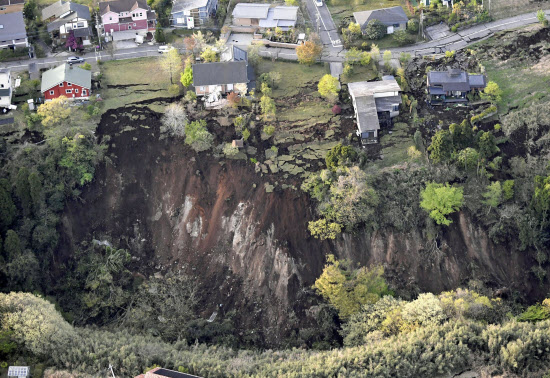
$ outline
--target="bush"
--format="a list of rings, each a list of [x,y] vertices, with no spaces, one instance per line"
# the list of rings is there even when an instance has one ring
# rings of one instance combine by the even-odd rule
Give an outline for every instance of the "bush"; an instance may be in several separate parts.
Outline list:
[[[386,26],[382,24],[379,20],[374,19],[374,20],[369,21],[365,27],[365,33],[367,37],[371,40],[377,40],[383,38],[386,33]]]
[[[451,187],[448,183],[444,185],[432,182],[427,184],[425,189],[421,191],[421,201],[420,206],[429,213],[429,215],[438,225],[449,225],[453,222],[445,216],[449,215],[459,210],[463,204],[463,189],[460,187]]]
[[[195,151],[199,152],[204,151],[210,148],[214,139],[214,136],[208,132],[206,122],[205,120],[198,120],[186,124],[185,129],[186,138],[185,139],[185,143],[191,146]]]
[[[416,19],[409,19],[409,21],[407,23],[407,29],[410,33],[414,34],[414,33],[418,32],[419,28],[419,21]]]

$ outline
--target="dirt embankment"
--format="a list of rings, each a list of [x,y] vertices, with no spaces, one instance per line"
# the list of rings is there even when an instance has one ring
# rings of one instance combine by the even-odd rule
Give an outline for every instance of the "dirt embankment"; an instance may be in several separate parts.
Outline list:
[[[510,287],[528,295],[535,295],[538,288],[526,271],[530,265],[524,254],[491,244],[484,232],[472,224],[465,213],[458,215],[439,243],[439,249],[427,247],[420,230],[406,234],[383,230],[370,234],[345,235],[335,242],[321,242],[308,236],[307,221],[314,218],[314,204],[301,191],[281,190],[266,194],[263,178],[254,171],[254,166],[246,161],[220,161],[205,153],[196,155],[179,140],[159,138],[157,117],[144,108],[131,109],[132,117],[114,111],[106,114],[98,131],[102,137],[109,136],[108,162],[99,168],[95,180],[82,194],[82,202],[68,204],[63,219],[61,247],[57,259],[63,259],[73,253],[75,245],[84,240],[108,239],[116,246],[129,249],[134,257],[133,269],[146,275],[172,270],[183,271],[195,277],[201,288],[201,306],[205,317],[217,309],[236,310],[242,327],[261,330],[267,343],[277,345],[288,331],[298,324],[291,320],[307,321],[304,314],[304,294],[321,272],[326,254],[331,252],[364,264],[383,263],[391,280],[400,287],[415,291],[440,291],[462,285],[471,277],[479,278],[497,287]]]

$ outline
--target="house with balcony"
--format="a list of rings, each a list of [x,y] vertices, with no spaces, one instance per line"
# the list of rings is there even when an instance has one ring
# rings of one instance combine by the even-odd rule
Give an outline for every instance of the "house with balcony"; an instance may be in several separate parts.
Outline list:
[[[24,48],[29,46],[28,39],[22,12],[13,12],[15,13],[0,14],[0,49],[11,49]]]
[[[392,119],[399,114],[399,106],[402,102],[400,94],[401,88],[393,76],[384,76],[381,81],[367,82],[368,81],[348,83],[348,89],[354,108],[357,127],[356,133],[361,139],[361,143],[364,145],[378,142],[378,133],[381,127],[389,128],[392,124]]]
[[[90,9],[87,6],[71,2],[65,2],[60,0],[42,10],[42,20],[48,21],[47,30],[50,34],[53,40],[63,44],[72,32],[77,39],[78,43],[85,46],[91,44],[92,32],[90,23],[91,19]]]
[[[156,26],[156,14],[147,4],[146,0],[114,0],[99,3],[99,7],[104,33],[110,35],[116,32],[134,30],[144,35],[149,31],[154,31]]]
[[[7,108],[11,105],[12,93],[11,73],[9,69],[0,69],[0,108]]]
[[[175,0],[172,7],[171,16],[171,24],[175,27],[182,27],[190,29],[201,26],[208,22],[208,20],[215,16],[217,10],[218,0]]]
[[[482,90],[486,87],[487,83],[486,77],[481,74],[470,74],[459,69],[449,69],[445,71],[430,71],[427,75],[427,84],[428,102],[433,105],[439,105],[449,103],[464,103],[468,102],[467,94],[478,92]]]
[[[22,12],[24,6],[25,0],[0,0],[0,14],[4,14],[18,12]]]
[[[49,70],[42,74],[41,91],[46,101],[50,101],[56,98],[63,96],[71,100],[83,100],[88,99],[91,93],[91,71],[80,68],[67,63],[65,63],[57,67]]]

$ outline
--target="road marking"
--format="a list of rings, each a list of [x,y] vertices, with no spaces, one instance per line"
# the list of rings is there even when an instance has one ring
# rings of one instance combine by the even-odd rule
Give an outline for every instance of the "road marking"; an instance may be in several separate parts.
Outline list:
[[[322,17],[318,8],[314,2],[314,0],[311,0],[312,5],[314,6],[319,17],[318,17],[323,25],[324,29],[326,32],[331,42],[331,45],[334,47],[340,47],[343,45],[340,45],[336,46],[335,43],[330,35],[330,33],[327,28]],[[327,6],[325,2],[325,7]],[[327,10],[328,12],[328,7]]]

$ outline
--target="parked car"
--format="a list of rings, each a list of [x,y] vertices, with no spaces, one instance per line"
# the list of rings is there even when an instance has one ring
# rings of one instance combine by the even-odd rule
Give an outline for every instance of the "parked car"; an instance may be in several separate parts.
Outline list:
[[[175,48],[174,47],[166,45],[162,45],[164,46],[159,46],[158,51],[158,52],[162,54],[165,53],[166,53],[171,50]]]
[[[85,60],[83,58],[75,56],[74,56],[67,58],[66,62],[70,64],[77,63],[83,63]]]
[[[315,0],[315,3],[317,7],[322,7],[323,3],[323,1],[321,0]]]

